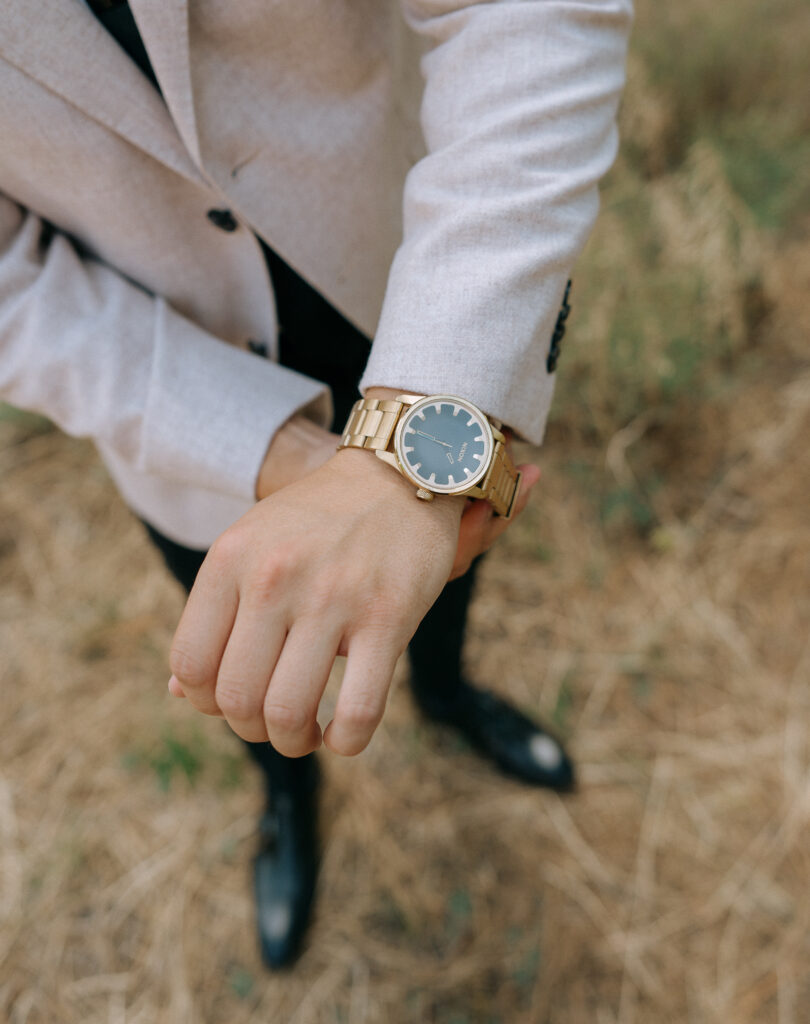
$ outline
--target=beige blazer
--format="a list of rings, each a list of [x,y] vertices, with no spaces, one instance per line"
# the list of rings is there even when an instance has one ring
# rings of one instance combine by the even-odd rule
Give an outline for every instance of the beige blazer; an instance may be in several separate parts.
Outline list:
[[[67,432],[94,439],[129,505],[173,539],[203,547],[251,505],[259,465],[276,428],[299,409],[327,425],[331,399],[320,383],[250,353],[248,340],[263,341],[275,355],[277,329],[272,290],[254,230],[375,341],[362,385],[462,394],[533,442],[541,441],[554,383],[544,363],[565,282],[597,215],[597,183],[615,157],[616,116],[631,18],[630,0],[527,0],[484,3],[448,0],[130,0],[166,102],[78,0],[2,0],[0,7],[0,398],[48,415]],[[213,210],[231,210],[238,228],[226,232],[207,215]]]

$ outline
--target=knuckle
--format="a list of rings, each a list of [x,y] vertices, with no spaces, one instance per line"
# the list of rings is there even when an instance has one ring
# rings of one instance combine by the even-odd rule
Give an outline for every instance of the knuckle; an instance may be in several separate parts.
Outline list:
[[[196,651],[190,649],[181,642],[176,641],[170,652],[169,662],[172,673],[187,687],[201,687],[213,681],[214,673],[214,667],[209,660]]]
[[[366,612],[366,619],[370,628],[380,628],[385,632],[408,616],[413,602],[413,594],[395,587],[390,587],[378,593],[370,602]]]
[[[213,564],[218,565],[229,563],[241,554],[243,547],[243,543],[240,531],[234,526],[219,535],[210,548],[207,557]]]
[[[247,585],[247,591],[250,599],[262,604],[271,603],[278,595],[279,589],[285,585],[292,576],[290,561],[290,557],[277,552],[271,559],[266,560]]]
[[[334,753],[340,756],[350,757],[355,756],[363,751],[368,745],[371,739],[371,734],[366,737],[362,738],[355,737],[351,738],[335,739],[330,738],[329,745],[329,749]]]
[[[302,757],[318,749],[318,743],[314,742],[301,742],[293,743],[288,740],[280,740],[274,739],[273,744],[274,748],[282,755],[289,758],[297,758]]]
[[[318,586],[313,587],[308,597],[308,612],[316,619],[322,619],[326,617],[335,604],[337,596],[332,586],[328,584],[323,584]]]
[[[247,720],[257,717],[261,717],[262,711],[262,700],[243,688],[231,682],[221,682],[217,684],[216,695],[216,703],[226,718],[232,718],[236,720]]]
[[[315,596],[322,601],[327,598],[334,599],[337,595],[348,606],[356,608],[364,608],[373,600],[372,596],[376,590],[376,584],[368,565],[353,565],[347,566],[336,581],[331,581],[331,585],[319,589]]]
[[[373,730],[381,719],[383,710],[378,702],[370,699],[364,700],[355,699],[343,708],[338,710],[336,716],[340,722],[351,730]]]
[[[311,716],[306,709],[292,705],[269,702],[264,705],[264,716],[268,731],[291,734],[300,733],[307,730],[311,721]]]

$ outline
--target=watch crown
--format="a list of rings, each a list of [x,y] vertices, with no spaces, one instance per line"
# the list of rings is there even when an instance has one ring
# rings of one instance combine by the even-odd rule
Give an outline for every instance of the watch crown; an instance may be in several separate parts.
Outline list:
[[[428,501],[432,501],[434,498],[434,493],[421,487],[416,489],[416,497],[422,500]]]

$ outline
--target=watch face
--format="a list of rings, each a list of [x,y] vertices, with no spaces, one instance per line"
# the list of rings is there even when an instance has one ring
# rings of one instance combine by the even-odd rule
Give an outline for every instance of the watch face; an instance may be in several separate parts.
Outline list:
[[[463,491],[479,482],[486,473],[494,443],[490,426],[485,416],[473,405],[453,396],[430,396],[417,402],[407,411],[398,424],[395,440],[395,451],[406,476],[419,486],[439,493],[451,493]]]

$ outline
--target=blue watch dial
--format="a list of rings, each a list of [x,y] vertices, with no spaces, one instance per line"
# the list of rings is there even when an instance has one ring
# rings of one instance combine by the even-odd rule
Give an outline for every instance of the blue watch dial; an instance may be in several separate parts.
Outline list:
[[[446,492],[462,491],[480,481],[486,471],[492,447],[492,435],[487,421],[478,410],[459,400],[449,396],[432,396],[415,404],[402,420],[398,433],[397,452],[400,462],[411,477],[421,486],[433,491]]]

